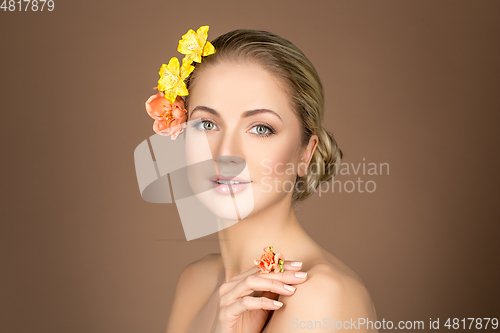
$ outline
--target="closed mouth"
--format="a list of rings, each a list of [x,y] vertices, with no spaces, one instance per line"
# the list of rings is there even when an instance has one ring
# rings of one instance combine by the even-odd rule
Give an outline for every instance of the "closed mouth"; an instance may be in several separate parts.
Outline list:
[[[248,182],[231,181],[224,180],[216,180],[215,183],[227,185],[232,185],[243,184],[250,183]]]
[[[211,177],[210,176],[210,181],[217,184],[224,185],[234,185],[247,184],[251,181],[247,181],[238,177],[225,176],[218,174],[220,175],[215,175]]]

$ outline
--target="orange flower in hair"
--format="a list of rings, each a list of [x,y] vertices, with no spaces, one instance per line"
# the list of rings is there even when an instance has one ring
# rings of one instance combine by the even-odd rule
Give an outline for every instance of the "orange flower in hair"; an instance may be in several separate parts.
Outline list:
[[[187,121],[187,111],[184,106],[184,100],[178,95],[173,105],[165,97],[165,92],[160,91],[156,94],[151,96],[145,103],[146,110],[149,116],[154,119],[153,130],[158,134],[166,136],[171,135],[171,139],[175,140],[179,134],[181,134],[186,126],[185,122]]]

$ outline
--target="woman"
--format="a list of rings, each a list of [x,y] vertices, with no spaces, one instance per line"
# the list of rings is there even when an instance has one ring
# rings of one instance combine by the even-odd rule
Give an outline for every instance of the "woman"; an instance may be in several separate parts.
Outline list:
[[[216,38],[212,43],[217,52],[203,58],[185,81],[190,94],[184,98],[189,122],[197,120],[197,130],[204,131],[214,156],[233,156],[245,159],[251,179],[240,180],[252,183],[254,203],[252,212],[241,221],[219,232],[221,254],[208,255],[186,267],[179,278],[167,329],[167,333],[202,332],[235,333],[244,332],[295,332],[299,329],[313,329],[318,332],[344,328],[362,331],[376,331],[368,326],[346,327],[360,318],[375,322],[376,314],[371,298],[362,281],[355,272],[309,237],[298,222],[294,209],[295,205],[313,193],[320,183],[328,181],[334,176],[340,165],[342,154],[331,134],[322,127],[323,109],[323,91],[318,74],[304,54],[290,42],[269,32],[249,30],[235,30]],[[263,273],[253,262],[262,254],[262,248],[269,245],[285,255],[284,272]]]

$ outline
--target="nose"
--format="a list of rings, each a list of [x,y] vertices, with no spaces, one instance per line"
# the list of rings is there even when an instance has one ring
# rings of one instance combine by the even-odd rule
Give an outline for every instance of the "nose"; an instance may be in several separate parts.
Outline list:
[[[242,155],[241,141],[238,133],[228,131],[224,131],[221,135],[220,141],[217,149],[214,150],[214,160],[219,174],[227,176],[239,176],[245,168],[246,162]]]
[[[217,168],[217,173],[221,175],[227,176],[231,176],[235,177],[241,174],[245,168],[247,162],[243,158],[236,156],[223,156],[217,155],[219,156],[215,156],[215,161]]]

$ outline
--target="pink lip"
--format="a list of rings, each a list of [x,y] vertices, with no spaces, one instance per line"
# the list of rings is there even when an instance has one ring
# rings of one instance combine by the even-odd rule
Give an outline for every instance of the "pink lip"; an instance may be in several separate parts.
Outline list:
[[[237,177],[231,177],[220,175],[213,175],[215,176],[210,177],[210,180],[216,191],[222,194],[231,194],[231,192],[234,194],[242,191],[249,186],[250,182],[241,178]],[[218,180],[237,181],[242,183],[240,184],[220,184],[216,182]]]
[[[218,174],[211,177],[210,176],[210,181],[214,182],[217,180],[237,181],[240,182],[244,183],[248,183],[251,182],[238,177],[226,176],[219,174]]]

